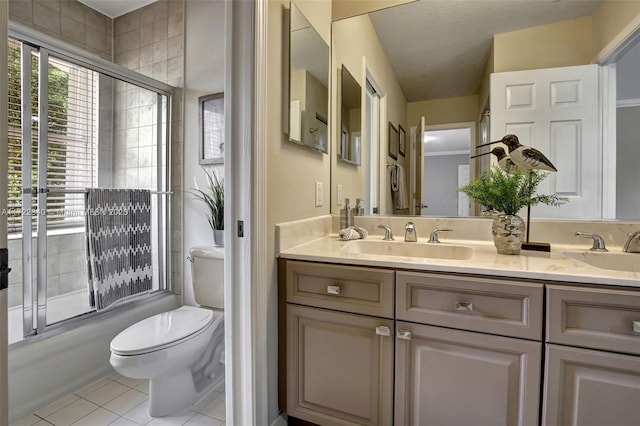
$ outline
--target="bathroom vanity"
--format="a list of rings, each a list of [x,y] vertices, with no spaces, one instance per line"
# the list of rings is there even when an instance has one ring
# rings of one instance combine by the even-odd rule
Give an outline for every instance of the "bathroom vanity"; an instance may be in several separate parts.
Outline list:
[[[560,254],[524,252],[521,256],[496,255],[494,246],[478,242],[442,245],[472,248],[472,255],[448,256],[461,250],[435,250],[445,258],[412,257],[389,248],[389,255],[354,250],[333,235],[281,252],[278,267],[280,290],[279,300],[280,406],[291,417],[322,425],[355,424],[435,425],[452,424],[485,425],[638,425],[640,419],[640,271],[605,271]],[[386,247],[401,247],[401,242],[388,242]]]

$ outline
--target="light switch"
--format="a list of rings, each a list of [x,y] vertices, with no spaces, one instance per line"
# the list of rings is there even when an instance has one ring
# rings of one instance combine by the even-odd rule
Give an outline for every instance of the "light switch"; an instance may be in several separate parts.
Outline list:
[[[316,182],[315,189],[315,206],[320,208],[323,204],[323,183],[321,182]]]
[[[343,192],[342,186],[341,184],[337,184],[337,205],[340,206],[343,204]]]

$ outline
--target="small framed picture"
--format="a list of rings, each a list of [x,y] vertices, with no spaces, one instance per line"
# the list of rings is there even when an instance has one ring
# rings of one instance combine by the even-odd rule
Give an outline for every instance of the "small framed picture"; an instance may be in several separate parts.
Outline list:
[[[199,123],[199,164],[203,165],[216,164],[224,164],[224,158],[224,93],[218,93],[210,95],[199,97],[199,113],[198,117]]]
[[[406,133],[404,128],[400,125],[398,126],[399,130],[399,154],[403,156],[404,158],[406,151]]]
[[[395,160],[397,160],[399,144],[398,131],[393,125],[390,121],[388,124],[388,155]]]

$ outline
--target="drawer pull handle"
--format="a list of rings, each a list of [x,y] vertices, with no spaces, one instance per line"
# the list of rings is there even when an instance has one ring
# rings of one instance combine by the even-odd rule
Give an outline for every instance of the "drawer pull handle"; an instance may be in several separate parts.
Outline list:
[[[469,302],[456,302],[455,305],[455,310],[461,312],[473,312],[473,303]]]
[[[406,340],[411,340],[412,338],[412,332],[407,330],[398,330],[397,334],[397,338],[399,339]]]
[[[385,326],[377,326],[376,329],[376,334],[380,336],[390,336],[391,334],[389,327]]]
[[[632,324],[632,328],[634,333],[639,333],[640,335],[640,321],[633,321]]]
[[[331,285],[327,286],[327,294],[334,295],[340,295],[341,289],[342,288],[338,285]]]

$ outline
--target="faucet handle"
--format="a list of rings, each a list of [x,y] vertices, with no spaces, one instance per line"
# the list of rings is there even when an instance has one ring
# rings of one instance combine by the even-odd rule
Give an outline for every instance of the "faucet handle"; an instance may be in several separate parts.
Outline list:
[[[378,225],[378,228],[384,229],[385,231],[385,237],[382,239],[385,241],[392,241],[394,240],[392,232],[390,227],[385,225]]]
[[[596,234],[591,233],[579,232],[579,231],[574,234],[578,237],[587,238],[593,238],[593,243],[592,248],[588,251],[603,252],[608,252],[605,246],[605,243],[602,237]]]
[[[449,232],[453,230],[449,228],[445,228],[441,229],[437,228],[431,232],[430,238],[427,243],[440,243],[439,239],[438,238],[438,233],[441,232]]]

